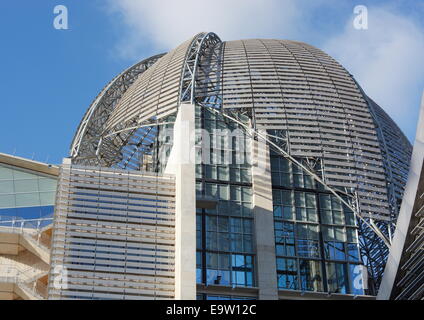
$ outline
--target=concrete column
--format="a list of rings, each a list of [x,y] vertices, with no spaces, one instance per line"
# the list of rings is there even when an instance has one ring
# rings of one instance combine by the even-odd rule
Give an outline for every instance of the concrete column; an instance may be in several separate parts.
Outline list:
[[[397,221],[396,228],[382,280],[378,293],[377,300],[389,300],[394,287],[404,248],[413,211],[417,191],[424,162],[424,91],[423,93],[420,112],[418,121],[416,137],[413,150],[408,178],[400,210]]]
[[[196,212],[195,175],[194,143],[195,121],[195,114],[194,105],[190,104],[181,104],[177,116],[174,126],[174,142],[166,168],[164,173],[174,174],[176,181],[175,235],[176,239],[175,246],[175,299],[180,300],[196,300]]]
[[[278,300],[275,247],[273,211],[272,190],[270,163],[269,147],[263,140],[259,138],[259,141],[253,141],[252,146],[252,159],[254,159],[252,170],[252,175],[253,211],[255,226],[255,236],[256,240],[257,260],[256,271],[259,290],[259,299],[264,300]],[[261,133],[266,134],[266,132]]]

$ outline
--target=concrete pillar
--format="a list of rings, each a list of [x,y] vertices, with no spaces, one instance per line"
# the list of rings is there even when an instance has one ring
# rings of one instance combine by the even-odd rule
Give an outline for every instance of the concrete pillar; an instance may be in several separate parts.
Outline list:
[[[411,219],[413,212],[414,204],[418,187],[420,181],[420,177],[424,162],[424,91],[423,93],[420,112],[418,121],[416,137],[413,150],[407,184],[405,190],[400,210],[397,221],[396,228],[382,280],[378,293],[377,300],[389,300],[393,289],[400,264]]]
[[[259,141],[253,141],[252,146],[252,158],[254,161],[252,168],[252,183],[253,205],[253,211],[255,226],[255,232],[257,256],[257,263],[256,267],[257,279],[259,290],[259,300],[278,300],[275,247],[273,211],[272,190],[269,148],[266,143],[259,137]],[[266,132],[261,133],[266,134]]]
[[[195,114],[194,105],[190,104],[181,104],[176,119],[174,126],[174,142],[166,168],[164,173],[174,174],[176,183],[175,234],[176,239],[175,246],[175,299],[180,300],[196,300],[196,205],[195,182],[194,136],[195,128]]]

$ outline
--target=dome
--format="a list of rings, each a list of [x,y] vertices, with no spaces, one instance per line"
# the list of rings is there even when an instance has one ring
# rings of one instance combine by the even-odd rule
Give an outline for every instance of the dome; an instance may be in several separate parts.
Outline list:
[[[360,198],[362,211],[370,213],[375,219],[390,220],[391,213],[388,197],[394,203],[399,200],[406,177],[411,150],[411,145],[392,119],[363,92],[350,73],[326,53],[308,44],[296,41],[272,39],[253,39],[222,42],[215,33],[200,33],[168,53],[155,56],[144,60],[120,74],[106,86],[89,108],[79,127],[71,148],[71,155],[76,163],[137,168],[140,157],[134,155],[148,152],[148,148],[155,139],[157,128],[152,125],[176,113],[179,103],[187,99],[235,114],[242,114],[251,117],[254,128],[280,131],[287,138],[287,148],[292,156],[322,159],[328,185],[343,189],[356,189]],[[388,189],[389,184],[393,184],[393,190]]]
[[[407,139],[392,119],[366,94],[348,71],[330,56],[315,47],[299,41],[272,39],[254,39],[230,41],[222,41],[215,33],[199,33],[169,52],[145,59],[124,71],[110,82],[97,97],[84,115],[71,145],[70,155],[74,164],[138,170],[144,168],[143,163],[152,158],[162,126],[171,125],[181,103],[191,103],[198,107],[211,108],[235,118],[248,118],[253,129],[266,131],[270,136],[275,135],[284,141],[285,152],[291,156],[312,163],[319,163],[319,172],[329,187],[347,194],[355,194],[362,217],[371,219],[382,226],[383,232],[389,238],[397,215],[407,177],[412,147]],[[361,235],[370,264],[374,263],[373,272],[381,273],[387,249],[373,232],[364,227]]]

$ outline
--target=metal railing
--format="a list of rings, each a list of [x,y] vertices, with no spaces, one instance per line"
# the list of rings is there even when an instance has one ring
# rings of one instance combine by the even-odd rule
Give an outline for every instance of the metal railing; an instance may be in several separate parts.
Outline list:
[[[0,232],[14,233],[23,235],[27,240],[40,247],[45,250],[49,251],[51,244],[51,240],[49,236],[42,233],[43,229],[48,226],[52,224],[53,220],[53,214],[45,217],[37,219],[23,219],[18,217],[14,217],[0,216]]]
[[[29,275],[28,272],[23,272],[15,265],[11,265],[6,268],[2,268],[0,278],[0,282],[5,283],[12,283],[19,286],[23,290],[28,294],[28,293],[34,297],[41,300],[47,299],[47,286],[38,279],[47,273],[47,271],[43,271],[36,275]],[[6,267],[3,264],[2,267]]]

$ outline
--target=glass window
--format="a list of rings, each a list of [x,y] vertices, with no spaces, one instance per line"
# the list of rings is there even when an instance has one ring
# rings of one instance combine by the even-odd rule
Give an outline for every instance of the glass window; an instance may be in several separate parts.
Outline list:
[[[251,182],[251,178],[250,173],[248,169],[242,169],[240,170],[241,176],[241,182],[245,183],[249,183]]]
[[[346,260],[345,249],[345,244],[341,242],[325,242],[324,251],[325,249],[326,259],[333,260]]]
[[[285,289],[298,290],[298,280],[296,260],[295,259],[277,258],[277,280],[279,289]]]
[[[217,186],[214,184],[208,184],[207,182],[205,190],[207,196],[209,196],[215,198],[217,197]]]
[[[282,203],[285,205],[293,206],[293,193],[291,191],[287,191],[286,190],[282,191]]]
[[[231,201],[230,204],[230,212],[227,213],[230,214],[233,216],[241,216],[242,214],[242,206],[239,202]]]
[[[342,212],[343,211],[335,210],[333,212],[333,223],[339,225],[344,225],[345,223],[344,216]]]
[[[231,251],[234,252],[242,252],[243,250],[243,242],[242,235],[240,234],[231,234]]]
[[[14,184],[12,180],[0,180],[0,194],[9,194],[14,193]]]
[[[41,206],[52,205],[55,203],[55,192],[40,192],[40,202]]]
[[[286,220],[293,220],[293,207],[289,206],[283,206],[283,214],[282,218]]]
[[[297,239],[296,244],[297,242],[297,249],[298,255],[302,257],[319,258],[320,254],[319,249],[319,242],[314,240]]]
[[[12,180],[13,178],[13,170],[9,168],[1,166],[0,167],[0,180],[6,179],[8,180]]]
[[[218,219],[218,223],[217,230],[220,232],[228,232],[229,230],[229,226],[228,219],[227,217],[223,217],[219,216]]]
[[[206,280],[207,284],[222,285],[230,285],[231,281],[230,280],[230,272],[229,270],[225,270],[207,269],[206,274],[207,279]]]
[[[343,210],[345,215],[346,225],[355,226],[356,226],[356,218],[354,213],[344,205],[343,206]]]
[[[223,200],[229,200],[229,190],[228,192],[229,187],[226,185],[220,185],[218,186],[219,192],[219,198]]]
[[[242,219],[238,218],[230,218],[230,232],[235,233],[242,233]]]
[[[360,261],[359,248],[358,244],[356,243],[348,243],[347,245],[348,259],[349,261],[358,262]]]
[[[22,179],[32,179],[37,178],[37,175],[23,171],[14,169],[13,172],[14,178],[15,180]]]
[[[287,173],[282,173],[280,174],[281,180],[281,185],[286,187],[290,187],[292,185],[291,180],[291,175]]]
[[[332,212],[331,210],[327,210],[321,209],[321,211],[322,223],[327,224],[333,224]]]
[[[218,245],[219,251],[221,251],[228,252],[230,249],[230,235],[227,233],[218,232]]]
[[[241,176],[239,168],[230,168],[230,173],[231,181],[234,182],[241,182]]]
[[[218,166],[218,179],[224,181],[228,181],[229,179],[229,170],[227,166]]]
[[[250,203],[242,203],[242,209],[244,218],[245,217],[252,217],[252,204]]]
[[[235,186],[231,186],[231,199],[234,200],[240,201],[241,199],[241,187]]]
[[[206,216],[206,227],[207,231],[217,231],[217,220],[216,216]]]
[[[351,242],[356,243],[358,242],[357,231],[355,228],[346,228],[347,242]]]
[[[29,179],[27,180],[15,180],[14,183],[15,188],[15,192],[19,193],[24,192],[38,192],[38,179]]]
[[[53,179],[44,178],[40,178],[39,181],[39,190],[40,192],[51,191],[55,191],[56,189],[57,181]]]
[[[39,193],[19,193],[21,194],[16,194],[16,206],[19,207],[39,206],[40,204],[40,200]]]
[[[216,232],[206,232],[206,248],[214,251],[218,249],[217,242],[217,236]]]
[[[364,281],[363,272],[367,269],[362,265],[349,264],[349,270],[351,282],[350,286],[352,295],[353,294],[360,295],[364,294],[364,289],[365,285]]]
[[[273,196],[273,202],[275,205],[279,205],[283,203],[282,202],[281,191],[279,190],[275,190],[275,188],[272,192]]]
[[[346,264],[327,262],[326,265],[327,270],[328,288],[330,292],[335,293],[341,293],[345,294],[348,293],[348,281],[347,268]]]
[[[201,283],[203,282],[202,275],[202,256],[201,252],[196,252],[196,283]]]
[[[274,206],[274,217],[277,218],[282,218],[282,207],[280,206]]]
[[[251,193],[252,195],[251,188],[249,187],[243,187],[242,190],[242,201],[245,202],[251,202]]]
[[[300,260],[299,264],[300,274],[301,290],[308,291],[313,291],[318,292],[323,291],[323,280],[322,275],[321,266],[319,261],[307,260]]]

